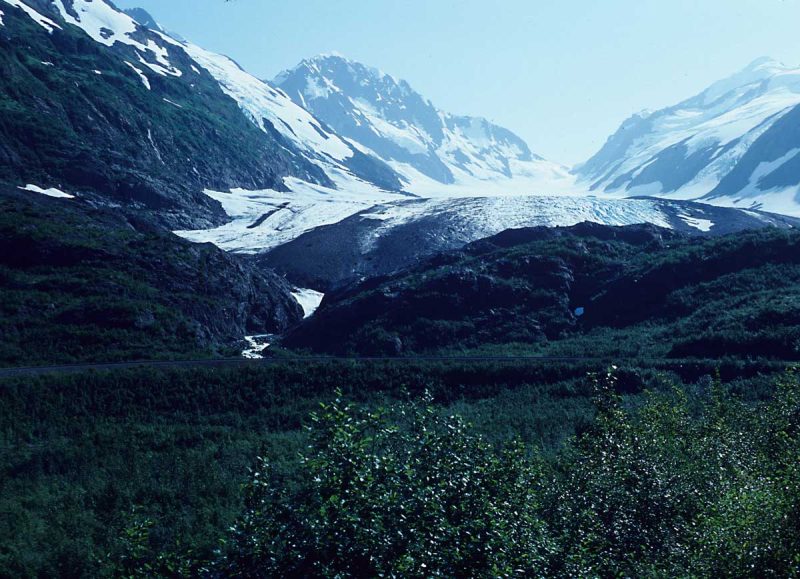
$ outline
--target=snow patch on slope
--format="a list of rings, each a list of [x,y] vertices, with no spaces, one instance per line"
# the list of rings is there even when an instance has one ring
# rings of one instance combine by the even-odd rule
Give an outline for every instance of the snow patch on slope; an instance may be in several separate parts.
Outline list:
[[[748,186],[737,193],[740,195],[748,195],[760,191],[760,184],[762,180],[796,157],[800,152],[800,148],[794,148],[781,157],[773,161],[765,162],[760,163],[750,176]]]
[[[151,90],[151,86],[149,80],[142,70],[138,68],[134,65],[127,61],[123,61],[137,73],[140,79],[147,90]]]
[[[800,217],[800,186],[766,189],[761,189],[761,181],[779,169],[785,164],[791,161],[800,154],[800,148],[794,148],[776,160],[760,163],[750,176],[747,186],[731,195],[716,195],[703,200],[716,205],[755,209],[797,217]]]
[[[792,217],[800,217],[800,186],[792,186],[792,187],[773,189],[760,192],[756,194],[743,197],[737,194],[733,195],[716,196],[711,200],[699,200],[703,202],[712,203],[716,206],[755,210],[775,213]]]
[[[44,16],[20,0],[1,0],[12,6],[20,9],[28,15],[34,21],[45,29],[48,33],[52,33],[56,29],[61,29],[61,26],[56,23],[52,20]]]
[[[47,188],[47,189],[31,184],[29,184],[23,187],[18,187],[19,189],[27,191],[33,192],[55,198],[74,199],[75,196],[64,192],[56,188]]]
[[[383,117],[381,112],[365,99],[358,97],[347,97],[360,117],[357,121],[368,123],[378,135],[392,142],[412,154],[424,155],[430,151],[432,138],[423,130],[403,120],[395,120],[391,122]],[[326,93],[313,95],[314,98],[326,98],[334,89],[330,89]],[[308,82],[319,82],[311,77]],[[325,79],[327,83],[331,84],[329,80]],[[337,87],[336,91],[341,92]],[[306,96],[312,97],[307,93]]]
[[[713,221],[682,214],[678,214],[677,217],[684,221],[688,225],[694,228],[704,232],[709,232],[714,225]]]
[[[137,33],[140,25],[132,18],[126,14],[115,9],[103,0],[72,0],[72,9],[78,16],[73,15],[66,7],[63,0],[53,0],[65,21],[82,29],[95,41],[108,46],[112,46],[117,42],[132,46],[139,52],[139,61],[158,74],[165,76],[169,75],[178,77],[182,76],[182,71],[171,65],[167,48],[149,38],[140,35],[143,40],[136,39],[133,35]],[[154,62],[145,59],[142,55],[149,56]]]
[[[304,312],[304,317],[307,318],[311,317],[319,307],[325,294],[311,289],[297,288],[292,292],[292,295],[302,308]]]
[[[230,58],[207,51],[195,45],[187,43],[183,47],[190,56],[216,79],[227,94],[237,101],[253,122],[263,130],[268,131],[265,124],[268,120],[273,128],[304,151],[326,155],[339,162],[352,157],[353,151],[338,136],[328,133],[309,112],[297,105],[283,93],[243,70]]]

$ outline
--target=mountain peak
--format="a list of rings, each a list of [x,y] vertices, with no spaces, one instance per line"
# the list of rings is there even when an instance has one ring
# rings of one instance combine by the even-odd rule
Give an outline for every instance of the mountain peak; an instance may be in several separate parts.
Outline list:
[[[731,93],[737,93],[754,85],[758,85],[772,79],[777,75],[793,69],[770,57],[760,57],[739,71],[713,84],[700,95],[703,104],[708,105]]]
[[[156,21],[151,14],[144,9],[139,7],[132,8],[123,10],[123,12],[129,16],[139,24],[154,31],[165,32],[163,28]]]
[[[354,62],[350,58],[337,51],[333,51],[327,52],[320,53],[316,55],[304,60],[314,62],[330,60],[339,61],[350,62]]]
[[[362,83],[371,81],[388,82],[401,88],[405,91],[412,91],[410,85],[405,81],[387,73],[380,69],[350,58],[338,52],[332,52],[324,53],[305,59],[292,70],[282,73],[275,79],[276,83],[288,73],[294,72],[304,68],[308,69],[315,74],[327,77],[339,77],[346,75],[355,81]]]
[[[741,72],[749,72],[759,70],[766,70],[783,69],[788,68],[785,64],[769,56],[763,56],[754,60],[745,67]]]
[[[441,185],[466,184],[473,188],[483,183],[505,181],[522,176],[531,177],[546,173],[548,178],[563,169],[532,154],[526,143],[515,134],[482,118],[453,115],[441,110],[412,88],[410,84],[378,69],[347,58],[336,52],[305,59],[297,66],[278,75],[273,82],[301,106],[305,107],[334,130],[390,164],[404,176],[412,192],[423,192],[436,189]]]

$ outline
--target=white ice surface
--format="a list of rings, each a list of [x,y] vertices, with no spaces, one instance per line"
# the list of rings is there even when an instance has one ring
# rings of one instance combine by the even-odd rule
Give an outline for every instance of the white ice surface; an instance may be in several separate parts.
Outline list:
[[[497,234],[507,229],[537,226],[570,226],[586,221],[616,226],[645,223],[651,223],[667,228],[671,227],[669,220],[654,201],[644,200],[598,198],[581,196],[508,195],[504,196],[416,200],[398,202],[376,206],[362,216],[382,222],[371,238],[366,240],[362,250],[367,252],[381,236],[393,228],[429,216],[448,219],[449,236],[459,239],[465,243]]]
[[[176,231],[178,235],[197,243],[210,242],[226,250],[247,253],[255,253],[272,248],[292,240],[315,227],[336,223],[361,211],[368,209],[377,203],[394,201],[407,198],[400,195],[382,191],[344,172],[332,173],[340,189],[336,190],[312,184],[293,178],[284,179],[291,192],[280,192],[272,190],[252,191],[237,189],[227,192],[204,191],[207,195],[220,202],[232,221],[220,227],[208,230]],[[273,213],[256,227],[255,223],[267,213]]]
[[[175,232],[181,236],[194,242],[210,242],[226,250],[245,253],[257,253],[288,242],[319,226],[332,224],[359,213],[365,218],[381,222],[374,235],[379,237],[391,228],[423,217],[447,215],[455,235],[467,242],[498,233],[506,229],[539,225],[564,226],[589,221],[611,225],[622,225],[648,222],[669,228],[669,220],[654,201],[588,197],[575,195],[479,195],[443,198],[414,199],[378,191],[363,183],[361,192],[344,186],[337,191],[305,183],[295,179],[287,179],[291,192],[233,190],[227,193],[206,191],[208,195],[220,202],[233,221],[216,229]]]
[[[48,188],[46,189],[32,184],[28,184],[23,187],[19,187],[19,189],[23,190],[37,193],[56,198],[73,199],[75,198],[75,196],[64,192],[56,188]]]
[[[293,296],[303,309],[305,318],[312,316],[318,308],[325,294],[311,289],[301,288],[296,288],[292,293]]]
[[[22,10],[34,21],[45,29],[48,33],[52,33],[54,29],[61,29],[61,26],[56,23],[52,20],[44,16],[20,0],[1,0],[10,5]]]

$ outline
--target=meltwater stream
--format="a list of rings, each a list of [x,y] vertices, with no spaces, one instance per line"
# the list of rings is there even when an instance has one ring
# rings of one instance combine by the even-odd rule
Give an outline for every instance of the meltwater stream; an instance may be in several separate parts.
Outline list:
[[[274,334],[264,334],[260,335],[244,336],[248,346],[241,354],[245,359],[262,359],[264,353],[275,340],[278,336]],[[304,313],[304,318],[310,318],[321,304],[324,294],[311,289],[303,288],[295,288],[292,295],[302,308]]]

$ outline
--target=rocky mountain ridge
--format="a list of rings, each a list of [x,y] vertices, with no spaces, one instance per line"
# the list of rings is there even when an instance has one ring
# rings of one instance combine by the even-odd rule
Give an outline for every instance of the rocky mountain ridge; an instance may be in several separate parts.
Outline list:
[[[652,195],[685,199],[697,199],[711,204],[759,209],[800,216],[798,193],[800,175],[800,68],[788,66],[768,58],[760,58],[730,77],[715,83],[703,92],[672,107],[657,111],[640,113],[627,120],[596,155],[575,169],[581,185],[594,191],[615,195]]]

